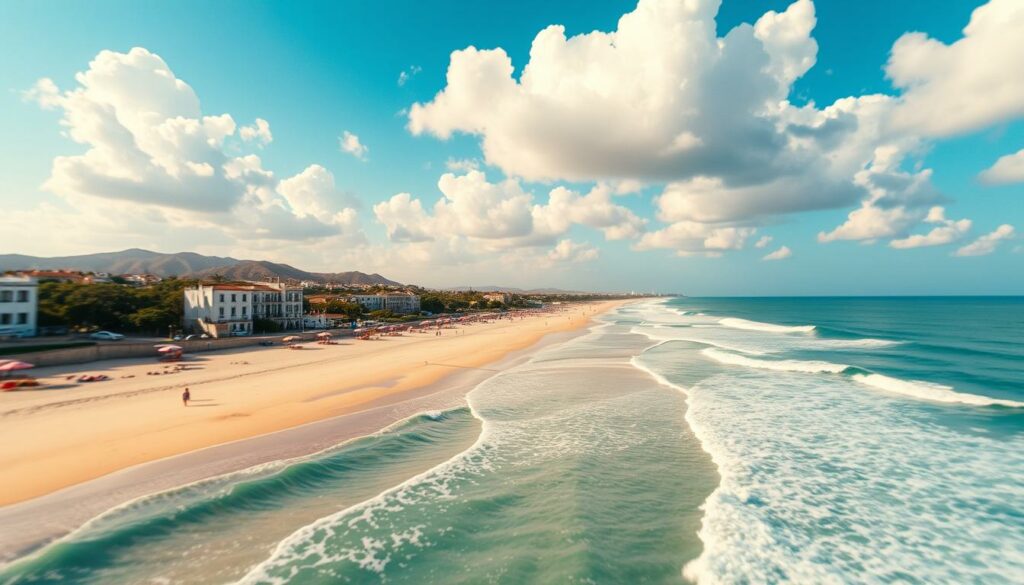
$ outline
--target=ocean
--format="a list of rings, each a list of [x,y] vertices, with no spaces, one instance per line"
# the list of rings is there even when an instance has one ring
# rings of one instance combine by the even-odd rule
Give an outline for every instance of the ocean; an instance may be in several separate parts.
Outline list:
[[[466,407],[418,415],[374,434],[301,459],[281,461],[138,499],[100,516],[62,540],[0,570],[0,583],[773,583],[1022,583],[1024,574],[1024,298],[678,298],[636,302],[600,316],[588,333],[538,351],[529,361],[495,375],[469,393]]]

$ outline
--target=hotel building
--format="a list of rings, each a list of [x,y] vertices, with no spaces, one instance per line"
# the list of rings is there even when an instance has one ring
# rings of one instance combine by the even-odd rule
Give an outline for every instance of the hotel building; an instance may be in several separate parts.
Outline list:
[[[357,303],[368,311],[388,310],[394,313],[404,314],[420,312],[420,298],[418,295],[403,293],[390,293],[386,294],[364,295],[354,295],[349,298],[350,302]]]
[[[35,277],[27,276],[8,276],[0,276],[0,337],[26,337],[36,335],[36,331],[38,304],[38,283]]]
[[[280,283],[243,283],[201,284],[184,291],[183,326],[195,332],[202,332],[214,337],[241,336],[253,334],[254,319],[273,320],[282,330],[297,329],[302,326],[302,289]]]

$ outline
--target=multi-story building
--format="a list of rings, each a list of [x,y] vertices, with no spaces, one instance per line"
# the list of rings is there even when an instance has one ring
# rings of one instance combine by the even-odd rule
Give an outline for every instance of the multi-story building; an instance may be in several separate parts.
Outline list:
[[[21,337],[34,336],[36,332],[38,301],[38,280],[31,276],[18,276],[8,275],[0,277],[0,337],[6,337],[10,336]]]
[[[495,301],[508,305],[511,301],[512,295],[506,292],[492,292],[483,294],[483,298],[489,301]]]
[[[213,337],[225,337],[251,334],[253,330],[252,315],[252,291],[244,285],[232,284],[200,284],[195,287],[184,290],[183,327],[197,333],[205,333]]]
[[[414,294],[400,293],[390,293],[386,294],[364,295],[353,295],[349,301],[360,304],[367,311],[387,310],[396,313],[418,313],[420,310],[420,297]]]
[[[255,283],[249,285],[252,289],[253,298],[252,313],[254,318],[274,321],[282,329],[286,330],[302,328],[303,316],[303,295],[302,288],[281,283]]]
[[[196,332],[203,332],[213,337],[249,335],[254,332],[254,319],[273,321],[282,330],[297,329],[302,327],[303,312],[302,307],[302,289],[281,283],[254,283],[242,282],[225,284],[201,284],[184,291],[184,309],[183,326]]]

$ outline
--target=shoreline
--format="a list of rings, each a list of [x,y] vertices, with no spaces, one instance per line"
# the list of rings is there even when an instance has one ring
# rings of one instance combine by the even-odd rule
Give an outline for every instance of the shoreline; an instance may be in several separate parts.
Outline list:
[[[305,392],[306,398],[314,402],[378,390],[370,400],[351,402],[345,411],[253,434],[127,465],[103,474],[0,507],[0,521],[6,528],[0,535],[0,564],[25,556],[70,533],[95,516],[138,498],[270,462],[307,456],[339,444],[367,436],[424,411],[448,409],[465,405],[465,395],[482,381],[525,360],[544,347],[585,333],[593,325],[592,317],[622,304],[622,302],[578,305],[569,311],[534,317],[533,327],[521,333],[515,329],[519,321],[497,324],[511,329],[512,340],[506,339],[498,356],[485,352],[486,359],[451,361],[424,364],[436,374],[425,380],[420,376],[410,384],[402,372],[391,372],[390,380],[378,380],[371,388],[356,387],[343,390]],[[162,387],[146,391],[108,392],[81,403],[74,397],[67,409],[55,405],[54,411],[101,407],[112,400],[175,392],[182,383],[168,388]],[[473,341],[474,333],[486,333],[492,325],[470,327],[465,334],[439,340]],[[33,412],[22,407],[0,411],[0,417],[14,416],[33,417]],[[567,318],[566,322],[538,330],[536,320]],[[429,340],[412,335],[413,340],[403,345]],[[247,352],[226,351],[224,357]],[[389,354],[388,348],[382,347],[377,353]],[[203,395],[209,391],[197,383]]]

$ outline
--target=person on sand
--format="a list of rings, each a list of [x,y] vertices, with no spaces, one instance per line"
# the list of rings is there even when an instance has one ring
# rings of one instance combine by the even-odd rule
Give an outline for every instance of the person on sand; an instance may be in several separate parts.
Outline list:
[[[186,387],[182,395],[183,404],[186,408],[188,405],[188,403],[191,397],[190,393],[189,388]]]

